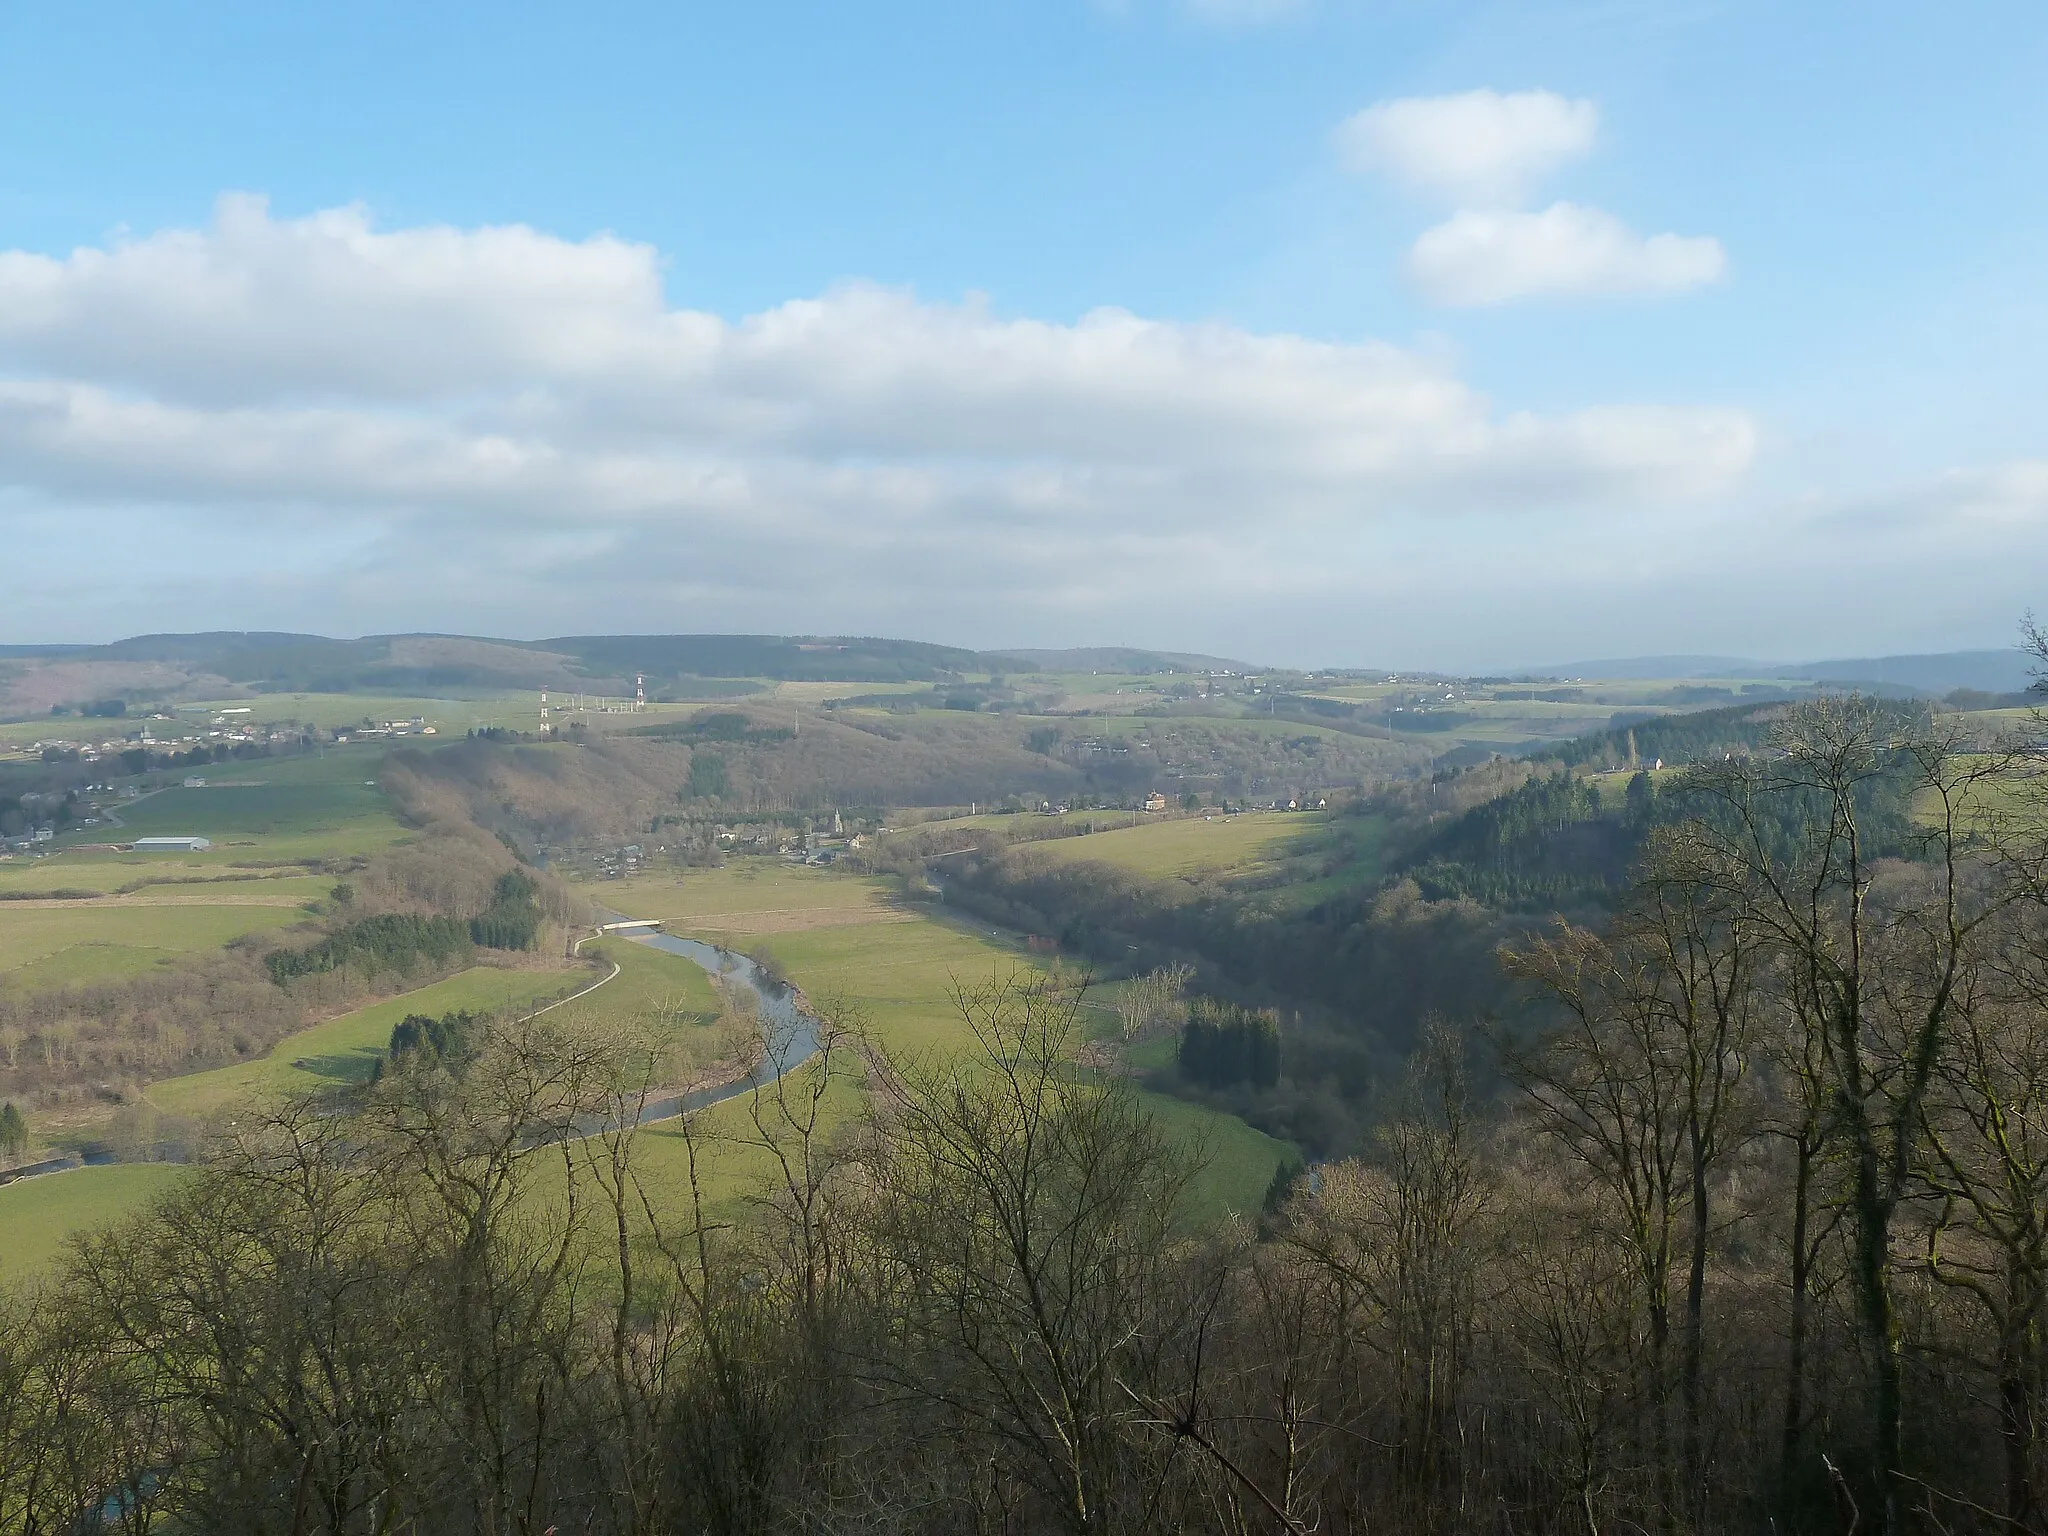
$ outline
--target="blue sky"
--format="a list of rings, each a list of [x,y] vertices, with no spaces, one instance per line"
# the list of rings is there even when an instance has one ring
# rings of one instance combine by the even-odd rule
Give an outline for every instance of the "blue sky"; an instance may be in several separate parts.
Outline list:
[[[2031,4],[1426,4],[1416,0],[1040,0],[1036,5],[436,6],[0,8],[0,527],[14,556],[0,639],[99,639],[144,629],[233,627],[553,633],[614,629],[862,630],[976,644],[1157,643],[1305,662],[1461,666],[1683,649],[1798,657],[2004,643],[2047,572],[2048,13]]]

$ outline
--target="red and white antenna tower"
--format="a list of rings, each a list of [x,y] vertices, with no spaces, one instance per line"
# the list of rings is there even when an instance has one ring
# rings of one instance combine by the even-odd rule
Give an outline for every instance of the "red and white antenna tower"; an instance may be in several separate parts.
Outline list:
[[[540,710],[539,714],[540,728],[540,735],[544,738],[550,734],[550,722],[547,690],[543,687],[540,693]]]
[[[635,707],[636,711],[644,711],[646,701],[644,689],[644,673],[636,673],[636,688]]]

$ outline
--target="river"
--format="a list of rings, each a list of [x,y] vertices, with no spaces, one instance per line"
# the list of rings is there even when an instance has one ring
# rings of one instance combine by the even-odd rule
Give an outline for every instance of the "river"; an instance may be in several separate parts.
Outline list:
[[[714,977],[743,988],[754,997],[765,1048],[760,1062],[749,1075],[680,1095],[673,1095],[647,1103],[639,1116],[640,1123],[664,1120],[739,1096],[774,1081],[808,1060],[819,1050],[818,1021],[801,1007],[795,991],[765,975],[750,957],[701,941],[660,933],[625,935],[630,941],[689,959]]]

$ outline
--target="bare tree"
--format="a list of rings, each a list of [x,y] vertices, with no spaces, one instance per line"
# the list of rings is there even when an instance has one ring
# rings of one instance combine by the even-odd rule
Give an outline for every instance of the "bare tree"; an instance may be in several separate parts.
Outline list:
[[[1503,1056],[1540,1132],[1562,1149],[1598,1196],[1596,1216],[1607,1221],[1633,1261],[1633,1295],[1647,1325],[1642,1386],[1660,1519],[1668,1527],[1673,1519],[1670,1407],[1672,1278],[1677,1232],[1692,1193],[1686,1161],[1689,1110],[1686,1045],[1669,1027],[1665,977],[1657,956],[1607,941],[1589,931],[1562,924],[1556,934],[1502,954],[1509,971],[1535,983],[1561,1006],[1565,1023],[1529,1048],[1508,1044]]]
[[[1066,1058],[1076,1032],[1077,990],[1056,980],[1016,977],[958,990],[956,1004],[980,1046],[979,1060],[914,1064],[874,1063],[884,1091],[881,1234],[901,1327],[891,1357],[874,1363],[883,1380],[940,1408],[955,1433],[1032,1494],[1047,1520],[1071,1532],[1138,1531],[1157,1524],[1174,1448],[1141,1431],[1153,1405],[1172,1396],[1163,1379],[1190,1299],[1174,1274],[1181,1201],[1191,1169],[1121,1082],[1080,1077]]]
[[[1469,1486],[1463,1452],[1473,1428],[1464,1410],[1475,1316],[1493,1247],[1498,1178],[1478,1147],[1464,1064],[1464,1043],[1440,1020],[1432,1025],[1408,1070],[1403,1092],[1368,1161],[1327,1166],[1313,1197],[1296,1202],[1282,1240],[1331,1294],[1331,1323],[1375,1353],[1390,1380],[1395,1413],[1386,1435],[1409,1502],[1402,1515],[1424,1527],[1468,1512]]]
[[[1976,931],[2011,899],[2011,888],[1977,880],[1970,848],[1981,836],[1986,786],[2009,771],[2006,757],[1965,751],[1965,741],[1858,698],[1823,698],[1788,711],[1763,755],[1698,770],[1688,786],[1711,802],[1693,825],[1703,857],[1719,866],[1715,877],[1757,926],[1798,1015],[1815,1023],[1830,1097],[1830,1130],[1845,1146],[1850,1165],[1847,1216],[1854,1233],[1852,1272],[1872,1368],[1872,1457],[1879,1528],[1887,1536],[1898,1529],[1903,1413],[1902,1336],[1893,1289],[1893,1232],[1901,1207],[1911,1196],[1923,1103],[1945,1048]],[[1921,856],[1879,900],[1886,857]]]

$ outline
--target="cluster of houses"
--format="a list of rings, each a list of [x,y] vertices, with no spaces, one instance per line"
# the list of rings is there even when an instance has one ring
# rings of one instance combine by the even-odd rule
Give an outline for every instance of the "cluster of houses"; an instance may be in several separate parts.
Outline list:
[[[362,739],[381,739],[438,735],[437,727],[420,717],[335,727],[324,733],[296,723],[255,722],[252,707],[229,707],[212,712],[204,729],[165,713],[152,714],[120,736],[88,741],[71,736],[44,737],[24,745],[0,743],[0,753],[12,752],[36,758],[50,751],[75,756],[81,763],[113,758],[135,747],[180,751],[199,746],[279,745],[297,742],[307,735],[326,736],[336,743]]]
[[[408,720],[389,720],[378,723],[353,726],[337,726],[332,733],[335,743],[345,743],[349,741],[416,736],[432,736],[438,734],[437,727],[428,723],[421,717],[414,717]]]
[[[13,748],[20,756],[39,757],[52,752],[76,757],[82,763],[114,758],[136,747],[180,752],[197,746],[254,744],[267,745],[294,743],[304,734],[300,729],[252,724],[218,723],[202,731],[191,729],[175,732],[154,730],[149,721],[119,737],[90,741],[67,737],[45,737]],[[176,723],[169,715],[150,719]],[[7,751],[7,744],[0,742],[0,751]]]

